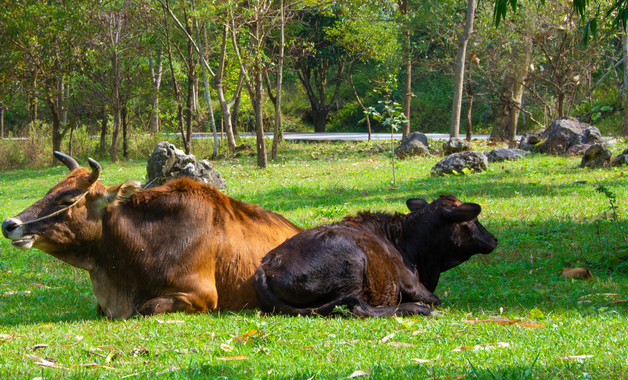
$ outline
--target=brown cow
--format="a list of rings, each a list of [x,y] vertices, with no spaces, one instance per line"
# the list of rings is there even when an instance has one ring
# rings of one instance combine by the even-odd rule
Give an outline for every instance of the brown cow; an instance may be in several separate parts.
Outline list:
[[[96,161],[89,159],[91,170],[81,167],[72,157],[56,152],[55,156],[70,169],[70,174],[48,192],[46,196],[15,217],[7,219],[2,225],[2,233],[16,247],[25,249],[35,247],[71,265],[88,271],[98,303],[98,311],[111,318],[127,318],[134,315],[173,312],[203,312],[214,310],[237,310],[256,307],[257,303],[251,283],[253,273],[266,253],[301,230],[282,216],[253,205],[232,199],[208,185],[185,178],[172,181],[162,186],[142,190],[136,180],[107,188],[97,181],[101,168]]]
[[[255,273],[253,284],[262,310],[293,315],[329,315],[336,306],[346,306],[350,313],[361,317],[418,314],[430,315],[433,309],[423,304],[439,304],[440,300],[433,294],[441,273],[466,261],[475,253],[487,254],[494,250],[498,240],[476,220],[482,208],[475,203],[464,203],[450,195],[441,197],[429,204],[423,199],[408,199],[407,204],[411,212],[406,215],[363,212],[334,224],[321,226],[301,232],[268,253]]]

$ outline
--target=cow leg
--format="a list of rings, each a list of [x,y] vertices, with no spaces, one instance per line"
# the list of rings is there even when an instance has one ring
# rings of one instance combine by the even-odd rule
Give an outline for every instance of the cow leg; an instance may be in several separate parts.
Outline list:
[[[400,284],[400,290],[402,294],[402,304],[410,302],[420,302],[432,305],[440,305],[440,299],[426,288],[422,283],[417,274],[406,267],[401,269]]]
[[[204,295],[188,293],[178,293],[157,297],[149,300],[136,310],[141,315],[147,315],[167,313],[177,312],[196,313],[206,312],[215,309],[217,305],[217,294],[215,290]]]
[[[356,298],[356,302],[350,307],[351,314],[360,317],[386,317],[397,316],[420,315],[429,316],[434,310],[428,306],[410,302],[401,303],[401,304],[393,306],[384,306],[374,307]]]

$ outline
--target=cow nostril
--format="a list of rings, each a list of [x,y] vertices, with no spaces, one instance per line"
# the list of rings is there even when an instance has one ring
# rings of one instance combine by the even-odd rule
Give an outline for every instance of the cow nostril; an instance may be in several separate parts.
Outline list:
[[[20,224],[16,221],[11,219],[9,219],[2,223],[2,231],[6,238],[8,232],[9,233],[13,231],[17,228],[18,228]]]

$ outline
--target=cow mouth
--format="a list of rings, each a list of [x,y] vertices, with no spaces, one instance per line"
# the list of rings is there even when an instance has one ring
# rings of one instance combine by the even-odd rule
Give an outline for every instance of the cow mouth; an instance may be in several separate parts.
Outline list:
[[[15,247],[19,249],[25,249],[23,250],[29,249],[33,246],[35,239],[36,238],[32,235],[28,235],[30,236],[25,236],[19,239],[16,239],[12,240],[11,244]]]

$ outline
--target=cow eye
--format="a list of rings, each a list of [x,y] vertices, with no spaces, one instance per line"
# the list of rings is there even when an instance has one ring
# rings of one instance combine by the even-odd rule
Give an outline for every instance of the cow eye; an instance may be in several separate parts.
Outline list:
[[[57,202],[57,205],[62,206],[68,206],[74,203],[74,199],[65,198],[67,199],[62,199]]]

